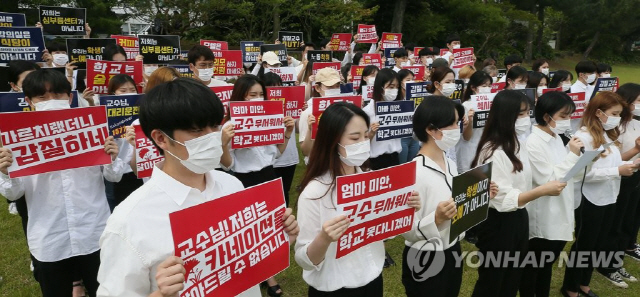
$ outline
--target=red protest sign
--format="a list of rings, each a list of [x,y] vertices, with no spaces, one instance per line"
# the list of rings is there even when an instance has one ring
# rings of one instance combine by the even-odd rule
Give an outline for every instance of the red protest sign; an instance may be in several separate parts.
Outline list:
[[[219,51],[212,51],[215,57],[214,66],[214,75],[219,76],[237,76],[242,75],[243,69],[242,55],[242,51],[238,50],[223,50]]]
[[[381,48],[383,49],[390,48],[401,48],[402,33],[390,33],[384,32],[382,35],[382,44]]]
[[[585,109],[588,102],[586,100],[586,96],[584,92],[579,92],[581,93],[570,93],[568,94],[574,102],[576,106],[576,109],[573,114],[572,112],[571,119],[578,119],[582,118]]]
[[[562,91],[562,87],[558,87],[560,88],[544,88],[542,91],[543,94],[550,93],[548,92]]]
[[[228,49],[228,43],[225,41],[204,40],[203,40],[200,40],[200,44],[209,48],[213,51],[229,50]]]
[[[127,61],[134,61],[136,56],[139,54],[139,45],[138,38],[133,36],[115,35],[111,35],[111,39],[112,38],[116,39],[116,43],[124,48],[126,55]]]
[[[407,232],[412,228],[415,210],[407,205],[415,186],[416,176],[416,162],[410,162],[401,165],[390,167],[385,169],[344,176],[340,176],[336,178],[337,198],[337,207],[339,212],[347,214],[351,222],[349,227],[337,242],[336,258],[340,258],[356,250],[373,242],[378,241]]]
[[[373,100],[373,85],[364,85],[362,88],[362,99],[364,102],[366,107],[366,105],[371,100]]]
[[[363,54],[362,57],[362,65],[364,66],[373,65],[379,68],[380,70],[382,67],[382,62],[380,54],[376,53],[371,53],[373,54]]]
[[[293,67],[279,67],[277,68],[265,68],[265,72],[271,72],[275,73],[279,75],[283,82],[286,82],[295,81],[295,68]]]
[[[86,72],[87,83],[87,87],[93,90],[97,94],[108,94],[108,85],[111,78],[112,77],[118,74],[126,74],[132,77],[140,93],[142,91],[140,85],[144,81],[143,72],[143,61],[133,61],[121,62],[87,59],[87,68]]]
[[[362,106],[362,96],[347,96],[325,97],[320,97],[312,98],[312,115],[316,118],[316,122],[312,126],[312,139],[315,139],[317,133],[318,125],[321,119],[322,114],[326,109],[330,105],[336,102],[347,102],[355,105],[361,108]]]
[[[491,85],[491,93],[496,93],[502,90],[506,87],[506,82],[496,82]]]
[[[284,143],[284,107],[282,102],[278,101],[234,101],[229,103],[231,120],[235,126],[235,134],[232,141],[232,149],[236,149]]]
[[[411,71],[414,75],[414,80],[418,82],[424,81],[428,80],[426,78],[426,67],[423,65],[415,64],[417,65],[407,66],[402,66],[402,69],[407,69]]]
[[[442,57],[443,56],[448,52],[449,52],[449,49],[445,48],[441,48],[440,51],[439,55]]]
[[[413,53],[414,57],[413,65],[414,64],[420,64],[420,59],[419,52],[425,47],[414,47]]]
[[[453,55],[454,59],[452,65],[453,63],[453,68],[461,68],[467,65],[472,65],[474,64],[473,57],[474,53],[474,49],[472,48],[460,48],[458,49],[453,49]]]
[[[159,162],[164,160],[164,156],[161,155],[153,144],[146,136],[142,130],[141,125],[134,125],[135,133],[135,152],[136,160],[137,176],[139,179],[149,177],[151,176],[155,164]]]
[[[349,51],[352,37],[352,33],[334,33],[329,44],[329,46],[330,50],[335,51]]]
[[[231,86],[222,86],[210,87],[210,88],[218,97],[224,106],[225,118],[228,113],[228,103],[230,100],[234,86],[230,85]]]
[[[376,30],[375,25],[371,25],[359,24],[358,27],[358,43],[377,43],[378,41],[378,36]]]
[[[366,66],[362,66],[354,65],[351,68],[351,74],[353,85],[354,90],[358,89],[361,83],[362,79],[362,74],[365,67]]]
[[[174,245],[175,255],[183,259],[185,271],[185,282],[180,297],[197,296],[235,296],[289,267],[289,240],[284,231],[282,219],[285,209],[285,204],[281,178],[223,197],[207,197],[213,200],[169,214]]]
[[[111,157],[103,151],[105,139],[109,136],[106,110],[106,106],[94,106],[96,107],[76,108],[47,111],[19,112],[0,113],[0,129],[3,147],[11,149],[14,161],[8,169],[10,178],[33,175],[68,169],[108,164],[111,164]]]
[[[295,119],[299,118],[304,104],[305,94],[305,86],[290,86],[286,87],[267,87],[268,100],[278,101],[282,101],[284,105],[284,117],[289,116]]]
[[[316,75],[319,70],[325,68],[331,68],[337,70],[335,71],[340,71],[341,65],[341,63],[339,62],[314,62],[312,66],[312,74],[315,75]]]

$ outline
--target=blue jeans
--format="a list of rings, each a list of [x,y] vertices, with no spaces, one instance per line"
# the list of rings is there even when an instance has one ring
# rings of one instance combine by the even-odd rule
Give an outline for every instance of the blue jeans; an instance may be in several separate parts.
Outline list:
[[[399,154],[399,158],[400,164],[406,163],[412,160],[417,154],[420,148],[420,145],[418,141],[410,137],[405,138],[401,139],[402,150]]]

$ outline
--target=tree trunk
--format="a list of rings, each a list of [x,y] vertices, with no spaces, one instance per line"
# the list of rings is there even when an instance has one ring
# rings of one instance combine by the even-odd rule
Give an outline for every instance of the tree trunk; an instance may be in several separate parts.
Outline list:
[[[536,45],[537,43],[537,52],[538,54],[542,53],[543,45],[542,43],[543,39],[544,28],[545,10],[545,6],[543,5],[539,5],[538,12],[538,20],[540,21],[540,25],[538,29],[537,36]]]
[[[406,8],[407,0],[397,0],[395,4],[394,12],[393,17],[391,29],[391,32],[397,33],[401,33],[402,29],[404,16]]]
[[[280,19],[280,15],[279,4],[276,4],[273,9],[273,15],[272,13],[273,19],[273,35],[272,40],[268,43],[270,43],[278,39],[278,32],[279,32],[281,28]]]
[[[526,44],[525,55],[524,60],[527,61],[531,61],[533,56],[533,38],[534,40],[533,26],[531,22],[529,22],[528,27],[527,39]]]
[[[600,31],[597,31],[594,36],[590,44],[583,54],[584,59],[587,59],[590,53],[593,49],[597,43],[599,39],[600,33]]]
[[[557,51],[561,50],[561,42],[562,30],[562,26],[560,26],[556,34],[555,50]]]

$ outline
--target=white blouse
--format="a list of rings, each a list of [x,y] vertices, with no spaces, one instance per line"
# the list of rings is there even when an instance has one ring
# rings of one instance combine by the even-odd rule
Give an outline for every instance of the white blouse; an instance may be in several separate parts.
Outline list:
[[[457,166],[460,172],[465,172],[471,169],[471,164],[475,156],[479,142],[483,132],[484,128],[472,128],[472,137],[467,141],[462,136],[460,140],[456,146],[456,156]],[[467,101],[461,104],[465,109],[465,116],[471,108],[471,101]],[[470,122],[469,125],[473,125]]]
[[[635,142],[638,137],[640,137],[640,121],[636,120],[637,119],[633,119],[626,125],[625,129],[621,127],[622,132],[618,140],[622,143],[622,148],[621,152],[623,153],[635,147]],[[640,157],[640,154],[637,154],[630,159],[630,161],[634,161]]]
[[[259,171],[266,167],[275,165],[276,159],[282,155],[281,154],[276,144],[269,145],[237,149],[230,149],[230,153],[232,157],[232,163],[227,169],[239,173],[246,173]],[[223,125],[223,129],[232,122],[233,121],[229,121]],[[231,146],[230,142],[229,146]]]
[[[370,158],[376,158],[384,154],[398,153],[402,151],[401,139],[395,139],[380,141],[377,140],[375,136],[371,140],[371,153]],[[377,118],[375,114],[375,101],[371,100],[363,109],[369,117],[371,123],[377,122]]]

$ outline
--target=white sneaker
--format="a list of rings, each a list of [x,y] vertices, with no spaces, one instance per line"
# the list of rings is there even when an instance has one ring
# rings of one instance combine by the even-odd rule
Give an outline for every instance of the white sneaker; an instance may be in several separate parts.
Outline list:
[[[622,267],[618,269],[618,274],[625,280],[631,282],[636,282],[638,281],[637,278],[636,278],[629,273],[628,273],[624,267]]]
[[[10,202],[12,203],[9,203],[8,209],[9,213],[13,215],[17,215],[19,214],[17,210],[17,207],[15,202]]]
[[[613,272],[605,275],[602,275],[614,285],[621,288],[628,288],[628,284],[623,280],[621,275],[617,272]]]
[[[31,272],[35,271],[34,270],[33,262],[31,260],[30,267]]]

